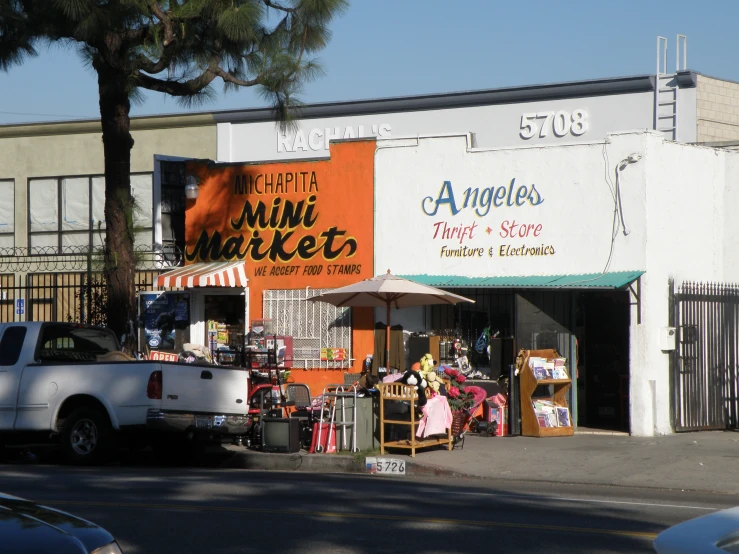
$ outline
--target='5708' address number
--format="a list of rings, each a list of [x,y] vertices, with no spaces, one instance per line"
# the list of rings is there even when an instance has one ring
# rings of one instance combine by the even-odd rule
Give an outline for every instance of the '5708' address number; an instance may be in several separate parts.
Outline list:
[[[542,138],[547,137],[550,131],[557,137],[563,137],[569,134],[576,136],[580,136],[587,132],[588,128],[588,113],[583,109],[576,109],[571,113],[566,110],[531,113],[525,113],[521,115],[520,132],[521,139],[530,139],[537,136]]]

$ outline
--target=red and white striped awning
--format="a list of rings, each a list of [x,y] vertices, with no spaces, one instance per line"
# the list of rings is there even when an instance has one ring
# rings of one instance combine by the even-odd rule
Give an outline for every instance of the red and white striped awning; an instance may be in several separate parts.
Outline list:
[[[245,261],[215,262],[193,264],[178,268],[157,276],[157,286],[162,287],[234,287],[243,288],[247,286],[248,280],[246,276]]]

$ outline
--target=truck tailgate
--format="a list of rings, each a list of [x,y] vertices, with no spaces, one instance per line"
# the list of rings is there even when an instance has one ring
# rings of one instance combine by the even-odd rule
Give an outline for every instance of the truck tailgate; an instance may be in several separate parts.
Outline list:
[[[248,412],[248,385],[247,372],[240,369],[230,369],[214,366],[202,366],[187,364],[161,363],[163,381],[162,402],[162,409],[191,413],[206,413],[224,415],[242,415]]]

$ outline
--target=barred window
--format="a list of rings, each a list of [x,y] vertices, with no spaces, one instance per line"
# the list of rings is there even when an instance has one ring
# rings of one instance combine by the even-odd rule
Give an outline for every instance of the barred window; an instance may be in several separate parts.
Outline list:
[[[351,348],[351,308],[339,308],[323,302],[307,302],[306,298],[316,296],[330,289],[300,289],[296,290],[268,290],[263,292],[263,309],[264,317],[271,320],[273,332],[278,335],[293,336],[293,367],[298,368],[317,368],[344,369],[351,368],[353,358]],[[347,352],[346,361],[321,361],[321,348],[344,348]]]

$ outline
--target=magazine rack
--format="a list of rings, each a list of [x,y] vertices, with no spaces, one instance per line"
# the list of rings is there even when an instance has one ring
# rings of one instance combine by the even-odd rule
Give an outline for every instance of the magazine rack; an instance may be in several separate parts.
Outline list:
[[[529,363],[529,357],[555,358],[560,356],[556,350],[550,349],[542,350],[523,350],[520,369],[521,432],[523,436],[544,437],[570,436],[574,434],[571,412],[569,416],[569,426],[543,427],[539,424],[532,401],[535,390],[541,385],[551,385],[553,389],[553,396],[544,398],[552,401],[555,406],[568,408],[566,396],[571,387],[571,379],[537,379]]]

